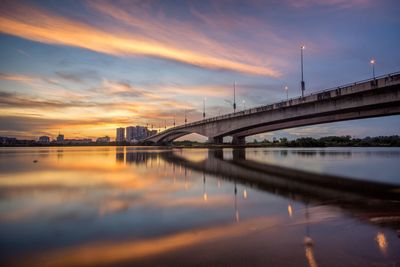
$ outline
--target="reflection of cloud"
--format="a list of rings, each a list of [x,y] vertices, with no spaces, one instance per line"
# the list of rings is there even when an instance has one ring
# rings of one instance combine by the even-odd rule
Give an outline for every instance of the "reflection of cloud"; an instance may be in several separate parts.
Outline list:
[[[141,259],[145,257],[156,256],[174,250],[202,244],[206,242],[240,237],[246,235],[256,227],[261,231],[272,227],[278,224],[279,219],[272,217],[266,218],[259,218],[228,225],[217,226],[209,228],[187,231],[160,237],[140,240],[113,242],[108,242],[94,243],[50,251],[46,251],[43,255],[34,255],[28,262],[24,261],[12,262],[21,266],[74,266],[87,265],[91,266],[115,264],[125,261],[129,261],[133,262]]]
[[[141,27],[141,24],[147,22],[139,17],[131,16],[130,19],[134,19],[136,33],[132,33],[122,32],[115,29],[109,30],[102,30],[93,26],[56,15],[48,11],[42,10],[33,6],[26,6],[10,4],[1,10],[0,17],[0,31],[4,33],[40,42],[52,44],[73,46],[92,50],[103,53],[121,56],[127,55],[136,55],[156,57],[180,62],[209,69],[222,69],[260,75],[279,76],[278,72],[270,68],[255,65],[248,63],[244,63],[240,60],[232,60],[220,55],[210,55],[202,51],[197,51],[188,47],[182,48],[171,42],[176,36],[169,31],[163,34],[164,37],[169,36],[169,42],[155,38],[151,36],[147,36],[146,31],[152,31],[154,25],[150,24]],[[113,11],[117,10],[119,19],[124,13],[124,9],[111,9],[111,5],[103,9],[101,4],[93,4],[98,10],[105,11]],[[151,17],[152,21],[157,19],[157,17]],[[107,15],[113,15],[113,13],[108,12]],[[162,28],[169,29],[168,25]]]

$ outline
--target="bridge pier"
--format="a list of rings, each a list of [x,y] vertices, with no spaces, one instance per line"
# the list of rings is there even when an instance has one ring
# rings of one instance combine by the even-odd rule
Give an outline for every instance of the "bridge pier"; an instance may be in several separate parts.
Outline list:
[[[219,144],[223,144],[223,137],[209,137],[209,143],[218,145]]]
[[[234,145],[244,145],[246,144],[245,137],[241,136],[233,136],[232,143]]]

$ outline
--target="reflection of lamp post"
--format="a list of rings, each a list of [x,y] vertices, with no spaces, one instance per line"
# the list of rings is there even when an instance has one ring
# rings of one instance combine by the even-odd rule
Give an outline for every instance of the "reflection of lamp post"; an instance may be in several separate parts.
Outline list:
[[[207,201],[208,200],[208,196],[206,190],[206,180],[205,173],[203,173],[203,197],[204,201]]]
[[[376,241],[379,248],[382,253],[382,254],[386,255],[388,246],[388,243],[385,236],[383,232],[379,232],[376,234],[375,241]]]
[[[305,82],[304,83],[303,70],[303,51],[305,48],[305,46],[303,45],[299,48],[301,48],[301,84],[302,98],[304,98]]]
[[[293,209],[291,204],[288,204],[288,214],[291,219],[293,215]]]
[[[308,206],[306,202],[305,212],[306,222],[306,235],[304,239],[305,249],[305,255],[310,267],[316,267],[318,266],[313,253],[313,241],[310,236],[309,231],[309,217]]]
[[[235,221],[238,222],[239,222],[239,211],[237,205],[237,191],[236,178],[234,181],[234,200],[235,216]]]

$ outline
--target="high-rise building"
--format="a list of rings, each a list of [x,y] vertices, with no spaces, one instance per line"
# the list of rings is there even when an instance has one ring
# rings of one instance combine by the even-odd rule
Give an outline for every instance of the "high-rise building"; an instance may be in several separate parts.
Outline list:
[[[125,128],[119,127],[121,128],[117,128],[116,131],[116,142],[121,142],[125,141]]]
[[[146,139],[144,138],[148,137],[148,131],[147,127],[141,126],[136,126],[137,134],[137,138],[135,139],[139,140]]]
[[[130,126],[126,128],[126,141],[129,142],[134,142],[138,140],[137,135],[137,128],[134,126]]]

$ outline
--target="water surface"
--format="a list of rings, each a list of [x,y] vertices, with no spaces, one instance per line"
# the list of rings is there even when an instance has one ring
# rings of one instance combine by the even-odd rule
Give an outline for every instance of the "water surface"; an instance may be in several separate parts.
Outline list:
[[[398,266],[400,259],[399,223],[400,219],[399,200],[395,193],[386,195],[368,190],[354,192],[331,181],[323,185],[318,182],[303,182],[300,178],[271,174],[267,166],[275,165],[311,171],[315,173],[346,176],[359,181],[385,182],[398,189],[400,168],[400,148],[272,149],[268,148],[211,150],[205,149],[157,149],[122,147],[53,147],[49,148],[0,148],[0,261],[9,266],[203,266]],[[358,186],[369,185],[359,182]]]

